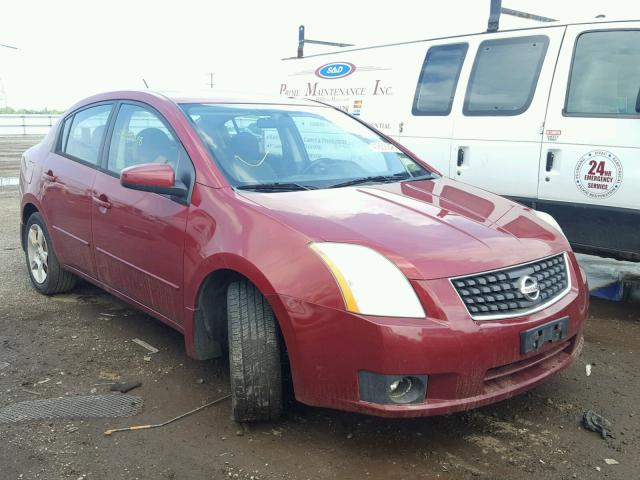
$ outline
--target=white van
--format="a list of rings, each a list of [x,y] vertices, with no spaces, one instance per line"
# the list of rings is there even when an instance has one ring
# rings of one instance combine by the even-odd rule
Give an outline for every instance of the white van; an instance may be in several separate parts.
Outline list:
[[[563,24],[556,22],[533,28],[491,32],[347,50],[286,60],[279,88],[280,95],[311,98],[337,106],[398,140],[445,175],[495,192],[554,215],[577,251],[640,262],[640,21],[597,20],[587,23]]]

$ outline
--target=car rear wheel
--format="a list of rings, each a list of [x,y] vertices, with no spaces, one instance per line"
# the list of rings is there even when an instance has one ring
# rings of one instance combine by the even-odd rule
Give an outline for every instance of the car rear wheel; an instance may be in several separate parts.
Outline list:
[[[233,417],[237,422],[249,422],[275,420],[281,416],[283,403],[280,342],[274,313],[264,296],[248,281],[243,280],[232,283],[229,287],[227,293],[228,338]]]
[[[77,277],[71,273],[62,269],[53,250],[48,231],[40,213],[34,213],[29,217],[25,230],[25,237],[24,241],[27,265],[31,281],[34,287],[40,292],[47,295],[69,291],[75,286]]]

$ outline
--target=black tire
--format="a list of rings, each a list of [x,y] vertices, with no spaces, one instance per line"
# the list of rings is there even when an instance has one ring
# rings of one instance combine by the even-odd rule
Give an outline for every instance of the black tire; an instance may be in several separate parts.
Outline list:
[[[239,422],[251,422],[275,420],[281,416],[283,403],[280,340],[275,316],[268,302],[255,286],[244,279],[230,284],[227,294],[228,339],[233,418]]]
[[[67,292],[73,289],[76,285],[77,277],[73,274],[63,269],[60,264],[54,251],[49,233],[45,223],[41,215],[37,211],[28,218],[24,233],[25,238],[23,240],[25,248],[25,257],[30,279],[35,289],[41,293],[46,295]],[[29,235],[32,225],[38,225],[42,231],[47,244],[47,274],[46,278],[43,282],[39,282],[35,279],[29,262],[28,249]]]

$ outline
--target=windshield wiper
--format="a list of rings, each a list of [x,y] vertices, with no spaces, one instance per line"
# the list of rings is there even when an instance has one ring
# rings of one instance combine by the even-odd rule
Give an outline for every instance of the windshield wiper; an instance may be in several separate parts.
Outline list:
[[[311,190],[318,187],[308,186],[296,183],[278,182],[274,182],[272,183],[250,184],[240,185],[235,188],[239,189],[260,191],[265,192],[292,191]]]
[[[415,177],[406,172],[401,172],[391,175],[381,175],[358,178],[332,185],[328,188],[337,188],[370,183],[385,183],[403,181],[424,180],[433,178],[432,174],[427,174]]]

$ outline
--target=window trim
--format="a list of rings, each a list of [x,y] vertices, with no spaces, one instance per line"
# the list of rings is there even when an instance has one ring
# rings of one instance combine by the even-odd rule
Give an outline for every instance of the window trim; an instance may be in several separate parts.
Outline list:
[[[542,68],[545,62],[550,40],[547,35],[529,35],[525,36],[496,38],[484,40],[478,45],[471,72],[468,79],[464,102],[462,111],[464,116],[485,116],[489,117],[502,116],[517,116],[526,112],[532,104],[538,84]],[[494,43],[509,44],[520,43],[525,39],[529,39],[529,41],[536,41],[536,39],[544,44],[543,52],[539,57],[532,83],[529,90],[527,100],[522,107],[516,110],[479,110],[469,111],[469,106],[471,91],[471,87],[476,74],[481,52],[484,45],[488,43]]]
[[[433,45],[428,49],[422,64],[414,96],[412,108],[412,116],[449,116],[451,113],[460,77],[465,64],[466,58],[469,48],[468,42],[460,42],[454,43]],[[460,46],[464,46],[460,66],[454,79],[452,93],[447,111],[419,110],[418,105],[419,95],[425,74],[425,65],[427,64],[431,51],[438,48],[447,48],[456,47]]]
[[[640,112],[633,114],[613,114],[601,113],[576,113],[567,111],[569,95],[576,53],[579,39],[585,34],[607,32],[616,32],[633,31],[640,32],[640,28],[611,28],[607,29],[591,29],[580,32],[575,38],[574,43],[570,67],[565,90],[565,98],[562,110],[562,117],[592,118],[607,118],[630,119],[636,119],[640,118]]]
[[[81,106],[64,117],[59,124],[60,126],[56,134],[53,153],[96,170],[101,170],[102,156],[105,145],[105,141],[108,135],[113,115],[118,103],[116,100],[106,100]],[[103,105],[111,105],[111,110],[107,118],[105,125],[105,129],[101,143],[98,152],[97,163],[93,163],[70,154],[64,151],[61,144],[65,125],[67,121],[72,121],[69,129],[69,135],[76,114],[81,112],[90,108],[98,107]]]

